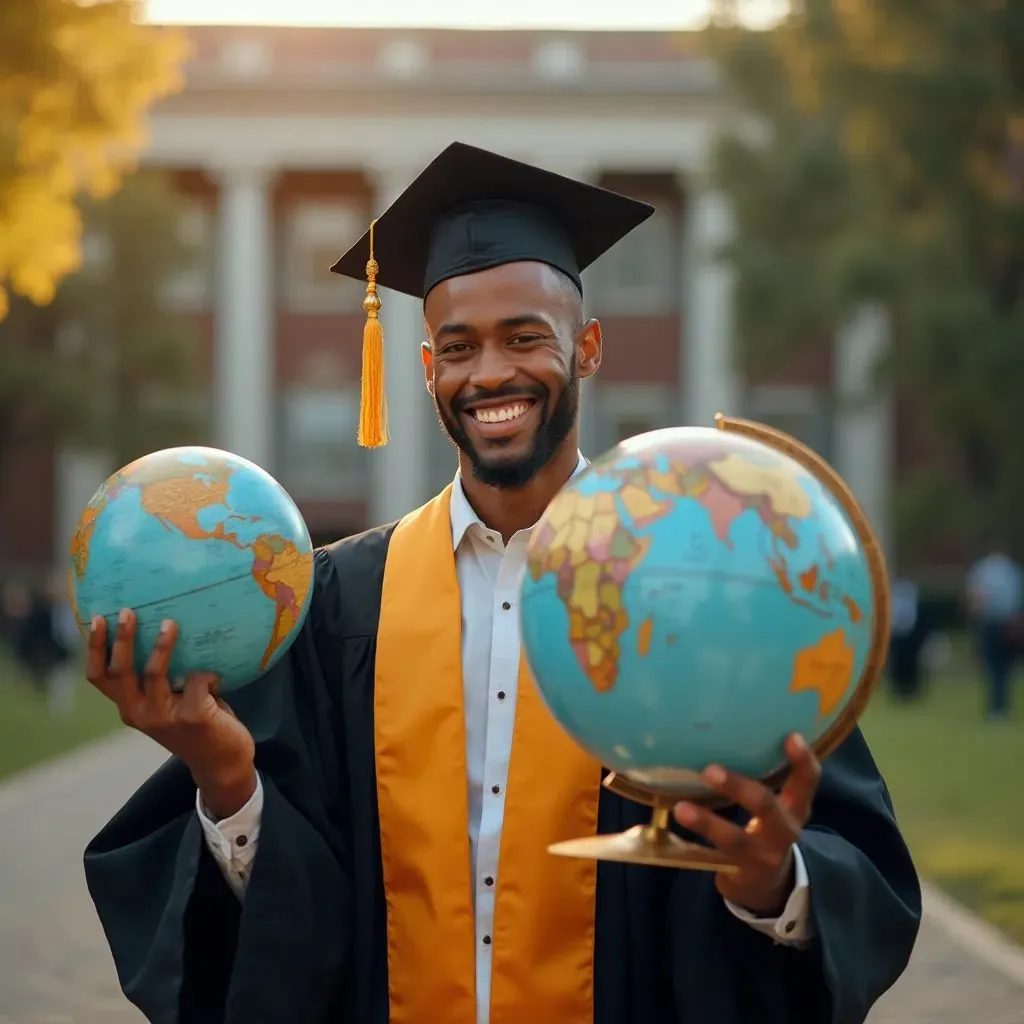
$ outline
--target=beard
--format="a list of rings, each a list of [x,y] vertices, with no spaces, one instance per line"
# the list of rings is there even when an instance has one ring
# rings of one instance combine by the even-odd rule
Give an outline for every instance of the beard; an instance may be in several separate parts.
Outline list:
[[[538,384],[530,388],[507,388],[455,398],[450,411],[443,408],[435,396],[435,407],[440,426],[450,442],[469,460],[474,477],[484,485],[504,489],[515,489],[525,486],[552,458],[569,435],[576,421],[579,407],[580,380],[574,363],[569,381],[552,403],[550,389]],[[519,455],[502,455],[500,450],[483,456],[474,446],[458,416],[470,404],[487,399],[516,398],[524,395],[534,398],[541,407],[541,421],[534,434],[529,451]]]

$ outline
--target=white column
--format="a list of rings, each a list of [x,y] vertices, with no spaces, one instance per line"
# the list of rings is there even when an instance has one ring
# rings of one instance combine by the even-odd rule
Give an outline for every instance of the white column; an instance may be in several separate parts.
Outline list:
[[[273,218],[270,199],[271,171],[260,167],[232,167],[219,170],[218,306],[216,318],[215,389],[216,442],[220,447],[245,457],[273,473],[275,409],[275,335],[274,314],[276,293],[273,268]]]
[[[390,441],[387,446],[373,452],[373,481],[370,523],[389,522],[416,508],[429,498],[428,463],[431,449],[429,432],[438,430],[430,397],[426,391],[420,349],[425,337],[422,301],[384,288],[381,292],[381,320],[384,331],[385,367]],[[374,211],[378,216],[403,192],[419,170],[396,166],[378,172]],[[378,254],[382,279],[388,276],[383,254]]]
[[[685,299],[681,320],[681,397],[683,401],[683,423],[712,427],[715,413],[737,416],[742,414],[742,389],[734,361],[734,274],[732,268],[717,259],[717,251],[731,237],[733,230],[732,212],[723,193],[708,189],[699,189],[686,196],[683,231],[684,250],[682,287]]]
[[[890,320],[884,308],[874,305],[864,305],[850,318],[837,335],[834,351],[834,384],[837,395],[837,413],[834,428],[834,465],[853,491],[876,532],[887,557],[892,558],[891,490],[893,478],[894,416],[892,394],[884,382],[876,381],[876,371],[886,356],[891,340]]]

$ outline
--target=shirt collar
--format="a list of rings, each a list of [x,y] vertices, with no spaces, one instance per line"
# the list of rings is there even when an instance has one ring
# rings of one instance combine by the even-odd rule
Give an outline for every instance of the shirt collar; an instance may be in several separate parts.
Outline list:
[[[450,505],[450,517],[452,534],[453,550],[457,550],[466,534],[472,527],[476,526],[482,529],[486,528],[468,501],[463,488],[461,478],[461,472],[457,472],[453,484]],[[588,463],[582,453],[578,452],[578,461],[572,475],[574,477],[585,469]]]

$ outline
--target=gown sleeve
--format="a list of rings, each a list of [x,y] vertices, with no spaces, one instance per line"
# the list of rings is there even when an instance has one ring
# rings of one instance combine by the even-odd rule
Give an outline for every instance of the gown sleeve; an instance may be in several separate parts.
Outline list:
[[[763,1024],[863,1024],[871,1007],[904,971],[917,937],[921,912],[920,884],[908,850],[897,827],[891,800],[861,732],[857,729],[825,763],[812,817],[798,844],[808,873],[814,939],[803,949],[776,943],[734,917],[718,894],[712,877],[680,871],[671,894],[672,970],[679,1020],[716,1024],[757,1020]],[[707,922],[708,928],[694,927],[696,921]]]
[[[341,1000],[350,945],[350,869],[341,798],[340,701],[333,701],[323,670],[331,624],[323,622],[335,571],[330,557],[318,552],[311,613],[288,655],[262,678],[231,697],[232,708],[253,734],[264,797],[259,847],[242,905],[231,891],[206,846],[195,808],[195,786],[185,765],[172,758],[151,777],[87,847],[84,860],[87,883],[111,949],[123,992],[153,1024],[330,1019]]]

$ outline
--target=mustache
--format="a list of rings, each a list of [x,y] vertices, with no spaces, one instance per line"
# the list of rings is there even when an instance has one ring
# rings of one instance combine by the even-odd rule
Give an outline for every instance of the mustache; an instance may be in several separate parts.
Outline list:
[[[452,412],[457,415],[465,411],[469,406],[482,401],[509,399],[528,397],[534,398],[541,402],[545,402],[548,396],[548,389],[538,384],[525,387],[521,386],[513,387],[509,386],[489,391],[477,390],[471,394],[457,396],[450,402]]]

